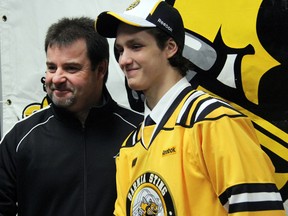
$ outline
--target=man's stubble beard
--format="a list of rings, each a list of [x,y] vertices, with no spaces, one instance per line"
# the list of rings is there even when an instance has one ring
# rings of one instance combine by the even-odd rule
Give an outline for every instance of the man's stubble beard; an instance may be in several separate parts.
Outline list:
[[[59,107],[66,108],[70,107],[71,106],[75,103],[76,99],[74,92],[73,91],[73,95],[68,98],[60,98],[54,97],[53,92],[49,94],[48,95],[54,104]]]

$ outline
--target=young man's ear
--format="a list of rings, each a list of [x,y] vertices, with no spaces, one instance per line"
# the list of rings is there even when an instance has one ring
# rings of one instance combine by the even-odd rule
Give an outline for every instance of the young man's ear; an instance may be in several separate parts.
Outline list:
[[[178,50],[178,46],[176,42],[173,40],[175,39],[169,38],[167,42],[166,51],[167,49],[167,58],[169,58],[175,55],[175,54]]]

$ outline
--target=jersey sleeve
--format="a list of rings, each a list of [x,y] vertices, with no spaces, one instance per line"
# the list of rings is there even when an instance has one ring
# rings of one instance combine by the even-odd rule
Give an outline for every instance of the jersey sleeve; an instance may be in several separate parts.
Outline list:
[[[274,168],[269,158],[261,148],[252,124],[248,118],[244,117],[238,117],[232,118],[228,116],[224,116],[216,120],[200,123],[195,125],[200,135],[199,144],[202,154],[200,159],[203,170],[207,170],[207,175],[210,179],[214,189],[221,203],[230,215],[244,216],[249,215],[258,215],[265,216],[271,215],[276,216],[285,215],[281,196],[277,188],[273,177],[274,173]]]

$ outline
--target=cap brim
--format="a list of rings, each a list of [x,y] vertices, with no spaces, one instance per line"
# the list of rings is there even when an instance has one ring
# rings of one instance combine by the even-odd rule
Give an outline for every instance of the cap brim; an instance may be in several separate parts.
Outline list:
[[[123,14],[112,12],[102,12],[97,18],[95,22],[95,30],[101,35],[105,37],[112,38],[116,38],[118,26],[121,22],[126,23],[126,24],[138,27],[156,27],[156,25],[140,17],[133,16],[122,13]]]

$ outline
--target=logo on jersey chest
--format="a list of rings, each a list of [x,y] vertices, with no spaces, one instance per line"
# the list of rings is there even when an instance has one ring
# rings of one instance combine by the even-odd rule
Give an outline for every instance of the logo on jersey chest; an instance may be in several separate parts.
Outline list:
[[[176,153],[176,147],[173,147],[163,150],[162,155],[163,156],[174,154]]]
[[[127,210],[127,216],[165,216],[167,215],[172,216],[176,215],[174,208],[173,202],[171,197],[167,186],[163,180],[160,176],[154,173],[148,173],[143,174],[136,179],[130,188],[128,193],[126,202]]]

